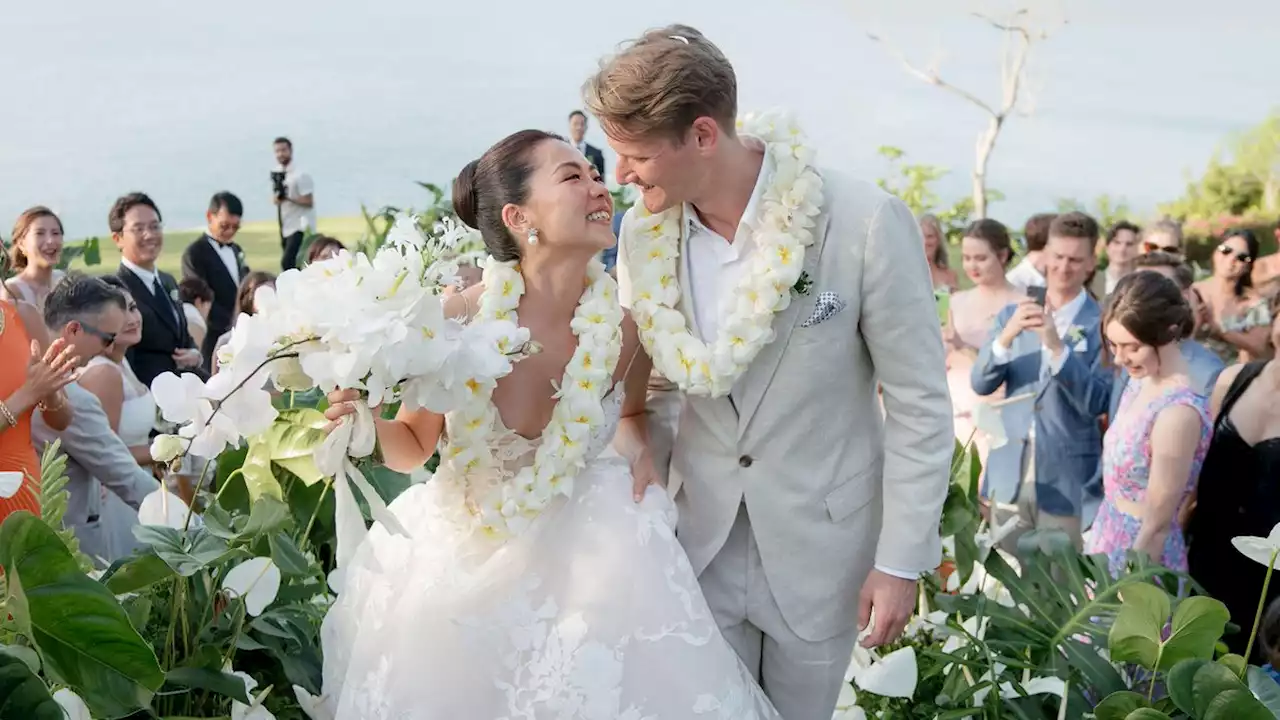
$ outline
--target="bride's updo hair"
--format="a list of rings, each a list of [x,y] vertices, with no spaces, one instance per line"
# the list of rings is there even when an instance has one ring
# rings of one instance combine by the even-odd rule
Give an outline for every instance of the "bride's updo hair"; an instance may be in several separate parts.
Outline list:
[[[489,148],[480,158],[467,163],[453,183],[453,201],[454,211],[463,223],[481,232],[488,253],[500,261],[519,260],[521,243],[513,236],[503,221],[502,208],[509,204],[519,205],[527,202],[529,194],[528,181],[534,170],[531,157],[536,146],[547,140],[564,141],[561,136],[538,130],[522,130],[510,135]]]

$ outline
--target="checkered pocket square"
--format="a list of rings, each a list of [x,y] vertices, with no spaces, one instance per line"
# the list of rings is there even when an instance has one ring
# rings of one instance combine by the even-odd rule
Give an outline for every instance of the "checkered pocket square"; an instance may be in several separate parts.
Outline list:
[[[847,305],[836,293],[827,291],[819,293],[815,307],[810,317],[801,324],[801,328],[809,328],[825,321],[845,309]]]

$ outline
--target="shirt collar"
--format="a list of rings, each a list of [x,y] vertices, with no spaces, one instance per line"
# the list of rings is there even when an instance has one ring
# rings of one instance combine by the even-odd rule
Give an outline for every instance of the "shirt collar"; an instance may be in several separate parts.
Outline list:
[[[1088,293],[1082,288],[1076,297],[1055,312],[1055,316],[1059,317],[1065,320],[1073,321],[1083,307]]]
[[[140,267],[126,258],[122,258],[121,263],[132,272],[150,289],[154,284],[158,276],[156,270],[148,270]]]
[[[206,231],[205,236],[210,244],[216,249],[220,250],[224,248],[228,249],[232,249],[231,244],[223,244]]]
[[[739,224],[739,229],[744,225],[752,227],[756,224],[761,203],[764,195],[768,189],[776,170],[776,163],[766,149],[761,166],[752,192]],[[703,231],[710,233],[714,232],[705,226],[699,218],[693,204],[685,202],[684,207],[684,215],[687,219],[688,225],[688,231],[690,236]],[[743,136],[747,140],[762,144],[764,142],[755,138]],[[735,238],[726,238],[732,242]]]

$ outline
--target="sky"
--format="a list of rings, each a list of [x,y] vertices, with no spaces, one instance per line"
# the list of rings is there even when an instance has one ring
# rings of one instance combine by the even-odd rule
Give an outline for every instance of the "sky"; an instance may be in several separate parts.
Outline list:
[[[270,201],[271,140],[279,134],[293,138],[297,165],[314,177],[320,216],[355,215],[361,206],[421,204],[426,197],[413,181],[448,182],[464,164],[511,131],[530,126],[564,132],[568,112],[579,106],[579,88],[601,57],[649,27],[678,22],[694,25],[720,46],[737,68],[741,110],[784,108],[796,114],[825,163],[871,180],[886,174],[877,146],[904,148],[908,160],[951,169],[937,188],[947,202],[967,195],[976,139],[986,120],[978,109],[911,76],[869,32],[882,36],[920,65],[935,63],[942,77],[993,103],[998,100],[1001,34],[969,13],[979,11],[1005,18],[1014,4],[976,0],[696,0],[652,0],[628,3],[390,0],[228,0],[200,4],[162,0],[53,0],[5,9],[5,41],[0,46],[0,85],[7,108],[0,115],[0,236],[24,207],[46,203],[62,215],[70,238],[105,233],[109,205],[119,194],[140,189],[155,197],[170,227],[197,227],[212,193],[229,189],[245,200],[247,221],[275,217]],[[1269,0],[1028,0],[1032,18],[1049,32],[1031,51],[1029,112],[1009,118],[992,157],[988,183],[1009,197],[990,211],[1012,225],[1066,197],[1089,200],[1104,193],[1125,198],[1140,217],[1182,192],[1188,172],[1198,172],[1229,134],[1259,123],[1276,103],[1280,4]],[[604,136],[592,126],[587,141],[604,147]]]

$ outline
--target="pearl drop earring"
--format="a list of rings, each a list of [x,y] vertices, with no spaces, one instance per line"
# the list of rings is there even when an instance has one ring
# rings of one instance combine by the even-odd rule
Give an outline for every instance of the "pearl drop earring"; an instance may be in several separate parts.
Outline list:
[[[536,245],[538,241],[538,229],[530,229],[528,233],[528,243],[531,245]]]

